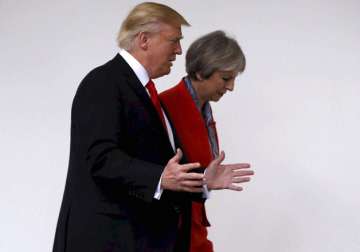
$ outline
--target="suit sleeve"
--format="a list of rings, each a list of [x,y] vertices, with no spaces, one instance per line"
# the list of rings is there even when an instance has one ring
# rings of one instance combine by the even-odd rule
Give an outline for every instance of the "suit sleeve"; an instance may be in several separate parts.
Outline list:
[[[109,80],[105,77],[101,77],[90,74],[81,84],[74,99],[72,114],[72,130],[79,141],[75,141],[80,145],[76,148],[83,156],[85,166],[96,183],[108,196],[113,197],[126,193],[131,196],[150,202],[152,201],[158,183],[163,169],[162,166],[134,158],[124,151],[124,146],[129,143],[123,126],[126,119],[122,113],[124,104],[122,100],[122,95],[119,91],[118,83]]]

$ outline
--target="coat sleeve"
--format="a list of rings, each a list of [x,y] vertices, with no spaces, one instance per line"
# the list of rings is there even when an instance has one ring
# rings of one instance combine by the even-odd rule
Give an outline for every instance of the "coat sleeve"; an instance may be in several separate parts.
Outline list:
[[[122,112],[124,105],[123,96],[119,89],[118,83],[110,80],[104,75],[89,74],[80,85],[74,100],[72,110],[72,137],[77,138],[75,142],[79,145],[74,147],[82,157],[85,166],[91,177],[104,192],[116,197],[116,194],[126,194],[150,202],[153,200],[154,194],[162,172],[163,166],[141,160],[131,156],[125,151],[128,137],[123,126],[126,118]]]

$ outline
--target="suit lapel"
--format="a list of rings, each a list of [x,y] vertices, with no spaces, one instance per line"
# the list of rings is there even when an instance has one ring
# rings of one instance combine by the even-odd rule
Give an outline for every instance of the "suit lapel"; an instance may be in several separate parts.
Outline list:
[[[135,92],[139,99],[141,101],[153,120],[154,124],[154,129],[158,131],[166,140],[171,148],[171,144],[167,132],[164,128],[160,118],[145,88],[137,77],[135,73],[123,58],[118,54],[117,54],[113,60],[115,66],[118,70],[122,77],[125,77],[126,84]]]

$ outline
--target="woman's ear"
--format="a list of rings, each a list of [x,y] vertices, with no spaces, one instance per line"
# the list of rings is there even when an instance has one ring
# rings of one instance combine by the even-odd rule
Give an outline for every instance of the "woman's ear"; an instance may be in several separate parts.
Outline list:
[[[196,75],[197,80],[201,80],[199,81],[203,80],[203,79],[200,73],[197,72]]]

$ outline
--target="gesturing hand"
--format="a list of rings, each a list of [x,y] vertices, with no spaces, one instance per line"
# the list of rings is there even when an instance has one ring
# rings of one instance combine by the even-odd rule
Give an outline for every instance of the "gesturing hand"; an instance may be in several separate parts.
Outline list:
[[[199,163],[190,163],[181,165],[179,162],[183,155],[181,150],[177,148],[177,152],[174,157],[169,160],[163,172],[161,180],[161,188],[174,191],[199,192],[203,191],[202,187],[204,183],[204,175],[202,174],[188,172],[193,169],[201,167]]]
[[[209,190],[213,190],[228,189],[232,190],[239,191],[243,190],[243,188],[237,184],[246,182],[250,181],[250,176],[254,174],[253,170],[249,170],[251,164],[245,163],[241,163],[222,165],[222,163],[225,157],[225,152],[221,151],[220,155],[210,163],[205,172],[205,179],[207,186]]]

